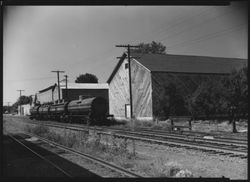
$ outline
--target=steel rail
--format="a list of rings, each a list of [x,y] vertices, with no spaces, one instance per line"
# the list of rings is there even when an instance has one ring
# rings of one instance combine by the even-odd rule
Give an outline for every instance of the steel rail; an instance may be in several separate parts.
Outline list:
[[[55,145],[56,147],[71,153],[75,154],[91,161],[99,164],[110,169],[123,174],[127,176],[132,177],[142,178],[143,177],[137,174],[127,170],[121,167],[110,163],[99,158],[91,156],[91,155],[81,152],[74,150],[65,146],[59,144],[50,140],[43,138],[34,134],[29,133],[25,132],[22,132],[25,134],[30,136],[37,137],[38,139],[43,141],[47,143]]]
[[[159,135],[161,134],[155,134],[144,132],[139,132],[127,131],[120,129],[115,129],[105,128],[112,131],[111,132],[115,131],[115,130],[120,132],[121,133],[137,135],[144,136],[142,135],[146,136],[160,138],[168,139],[173,140],[180,140],[189,142],[190,140],[194,142],[201,142],[209,144],[214,144],[218,145],[221,144],[225,146],[231,147],[235,146],[236,147],[240,147],[248,149],[247,148],[247,143],[245,144],[234,142],[226,141],[221,141],[217,139],[206,139],[197,137],[195,138],[185,138],[182,136],[170,136],[167,134]],[[76,126],[74,126],[66,124],[54,124],[45,124],[51,126],[56,125],[60,127],[64,125],[64,126],[66,125],[67,128],[74,130],[76,130],[76,128],[74,128],[79,126],[81,128],[77,128],[77,130],[86,128],[85,132],[86,131],[89,129],[101,131],[103,131],[103,127],[88,127],[80,125]]]
[[[153,131],[146,131],[148,132],[138,130],[137,132],[130,131],[126,131],[122,129],[114,129],[106,128],[109,130],[117,130],[117,131],[129,133],[134,134],[141,134],[163,138],[172,139],[178,139],[185,140],[189,141],[190,135],[180,135],[165,133],[159,134],[157,132]],[[207,139],[197,136],[193,136],[195,141],[198,141],[210,143],[213,144],[211,143],[217,144],[215,143],[229,145],[234,145],[243,147],[247,146],[247,142],[237,141],[230,141],[216,138],[212,139]],[[101,131],[102,129],[102,128],[100,129]],[[98,129],[100,128],[96,128]],[[156,132],[157,134],[155,134]]]
[[[57,165],[44,157],[33,150],[26,145],[22,142],[17,139],[12,135],[11,134],[7,134],[10,138],[24,147],[31,152],[37,156],[41,159],[48,163],[54,167],[65,175],[70,178],[74,178],[73,177]]]
[[[242,141],[241,139],[229,138],[223,138],[215,136],[212,137],[214,137],[213,139],[209,139],[203,138],[199,136],[195,135],[182,134],[174,133],[167,133],[163,131],[159,130],[150,130],[143,131],[139,130],[135,132],[131,131],[125,131],[124,129],[120,129],[107,127],[87,127],[88,129],[94,129],[103,131],[102,130],[104,129],[129,133],[134,134],[139,134],[152,136],[161,138],[172,139],[178,139],[190,141],[191,137],[193,136],[196,138],[191,138],[194,140],[198,142],[204,142],[212,144],[219,144],[228,145],[229,147],[235,145],[233,146],[240,147],[245,147],[245,149],[248,145],[247,140]],[[86,128],[86,127],[86,126],[78,124],[79,125],[73,124],[61,123],[57,125],[63,125],[69,127],[77,127]],[[58,123],[54,123],[52,124],[56,124]],[[46,123],[49,124],[51,123]],[[212,135],[207,135],[210,136]]]
[[[114,136],[124,138],[141,141],[144,141],[152,143],[156,143],[160,144],[171,145],[180,146],[188,148],[192,147],[194,149],[200,149],[209,151],[213,150],[218,152],[222,152],[230,154],[242,155],[246,156],[248,151],[247,150],[242,150],[229,148],[218,146],[210,146],[205,144],[193,143],[189,141],[175,141],[163,140],[152,138],[142,136],[138,134],[136,134],[140,136],[132,136],[132,135],[116,133],[111,130],[110,132],[105,131],[101,131],[96,128],[92,127],[86,128],[79,128],[75,126],[64,126],[57,124],[47,124],[43,123],[42,125],[44,125],[54,127],[69,129],[77,131],[80,131],[89,132],[90,128],[91,130],[95,130],[97,134],[100,134]]]
[[[234,154],[241,155],[246,155],[248,150],[227,149],[229,148],[214,146],[209,146],[202,144],[197,145],[197,143],[195,144],[190,142],[184,141],[186,142],[180,141],[167,141],[151,138],[139,136],[130,136],[122,134],[113,133],[113,134],[102,132],[100,133],[103,134],[112,135],[114,136],[131,139],[145,141],[155,143],[165,144],[180,145],[184,147],[191,147],[199,149],[209,150],[213,149],[214,150],[221,151]]]

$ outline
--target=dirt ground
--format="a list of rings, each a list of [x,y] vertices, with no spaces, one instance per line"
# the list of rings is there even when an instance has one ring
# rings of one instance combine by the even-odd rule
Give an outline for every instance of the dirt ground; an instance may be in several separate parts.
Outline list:
[[[222,156],[217,154],[211,154],[193,150],[189,150],[181,148],[163,146],[163,145],[152,144],[148,144],[143,142],[136,142],[136,158],[126,161],[127,167],[131,170],[139,173],[146,176],[155,177],[164,177],[169,176],[169,169],[177,168],[190,171],[194,177],[221,177],[223,176],[234,180],[238,179],[242,179],[244,180],[248,179],[247,166],[247,159],[235,158],[226,156]],[[20,123],[21,119],[13,117],[4,117],[4,129],[12,132],[16,132],[21,131],[25,128],[25,124],[21,122]],[[130,140],[128,146],[129,150],[132,150],[132,143]],[[193,127],[200,127],[198,121]]]

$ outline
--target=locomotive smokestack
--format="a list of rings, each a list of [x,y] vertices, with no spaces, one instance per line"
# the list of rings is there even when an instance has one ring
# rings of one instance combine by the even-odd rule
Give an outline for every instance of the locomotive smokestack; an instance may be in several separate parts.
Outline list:
[[[79,95],[79,100],[82,101],[83,99],[83,95]]]

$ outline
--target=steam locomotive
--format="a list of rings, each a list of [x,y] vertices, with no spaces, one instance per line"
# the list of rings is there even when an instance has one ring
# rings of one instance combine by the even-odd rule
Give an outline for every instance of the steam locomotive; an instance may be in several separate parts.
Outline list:
[[[91,125],[99,125],[104,124],[107,119],[110,115],[108,115],[108,102],[105,98],[101,97],[91,97],[93,98],[89,98],[69,101],[67,102],[56,104],[46,105],[48,104],[34,106],[30,110],[30,119],[35,119],[40,120],[47,119],[56,120],[62,122],[76,122],[85,123]]]

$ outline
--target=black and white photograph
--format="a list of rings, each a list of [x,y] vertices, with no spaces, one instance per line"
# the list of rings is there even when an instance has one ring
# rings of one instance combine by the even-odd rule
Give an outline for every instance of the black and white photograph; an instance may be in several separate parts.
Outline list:
[[[2,173],[4,178],[63,178],[67,179],[82,178],[127,178],[131,179],[152,178],[190,179],[248,180],[248,27],[248,1],[229,1],[225,4],[193,5],[128,5],[14,5],[2,4],[3,55],[2,146]]]

